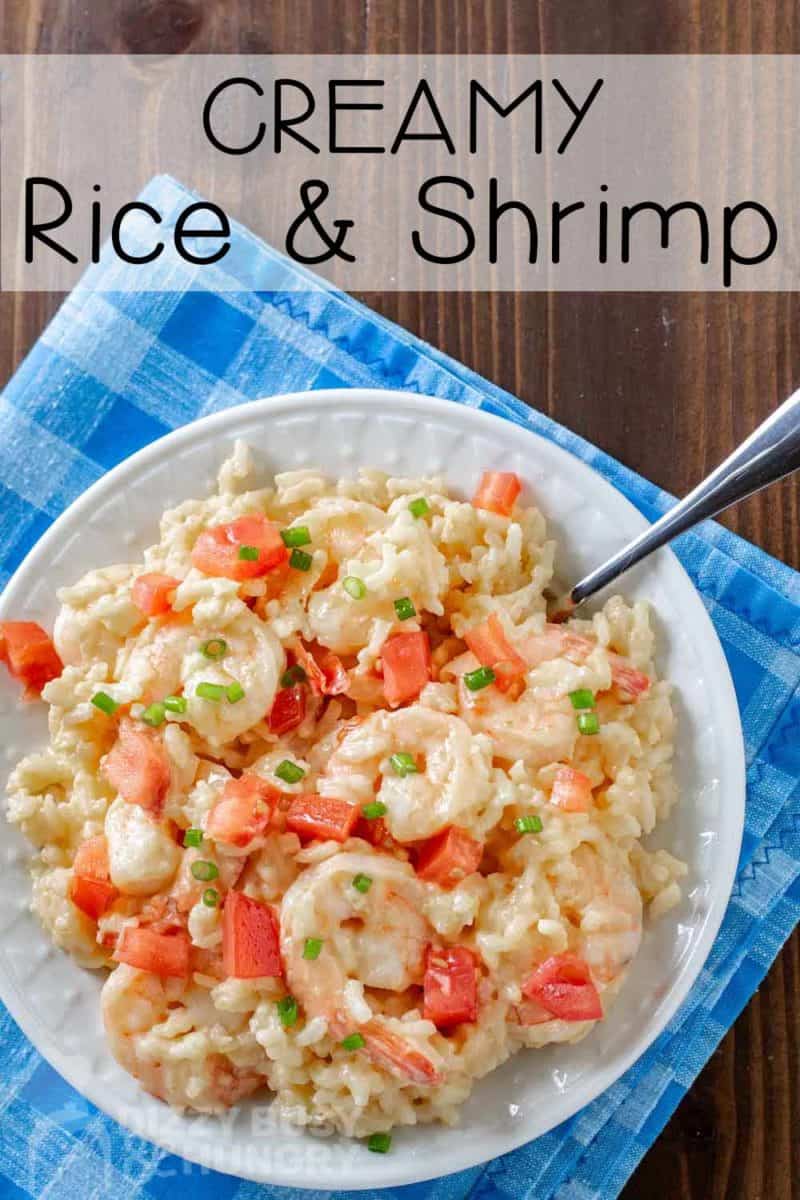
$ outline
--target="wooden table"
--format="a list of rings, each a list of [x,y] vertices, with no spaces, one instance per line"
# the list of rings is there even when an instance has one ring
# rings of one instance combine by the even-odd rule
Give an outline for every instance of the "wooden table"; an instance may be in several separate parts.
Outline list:
[[[367,303],[588,438],[655,482],[681,495],[800,382],[800,301],[792,295],[605,295],[378,294],[364,297]],[[793,0],[473,0],[69,0],[5,0],[0,10],[1,52],[234,53],[508,53],[800,53],[800,9]],[[627,1200],[785,1200],[800,1196],[800,936],[795,932],[760,990],[724,1041],[623,1193]],[[795,479],[751,500],[724,518],[729,526],[796,568],[800,566],[800,489]],[[4,380],[13,371],[60,302],[60,295],[0,295],[0,372]]]

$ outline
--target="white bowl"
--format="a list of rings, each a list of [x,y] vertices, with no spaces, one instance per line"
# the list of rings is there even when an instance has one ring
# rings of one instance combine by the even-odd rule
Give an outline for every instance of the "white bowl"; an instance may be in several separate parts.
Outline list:
[[[99,1014],[100,975],[82,970],[52,946],[29,911],[28,845],[14,830],[3,829],[4,870],[0,871],[0,996],[36,1048],[75,1088],[130,1130],[197,1163],[258,1181],[335,1191],[412,1183],[480,1163],[541,1135],[576,1112],[620,1077],[664,1028],[687,994],[707,957],[726,907],[738,859],[744,811],[744,757],[737,705],[726,661],[700,598],[671,551],[662,551],[625,577],[620,589],[629,597],[647,597],[657,609],[660,672],[676,684],[679,721],[677,769],[683,802],[650,844],[664,844],[690,864],[684,903],[648,929],[640,954],[609,1017],[580,1044],[521,1052],[477,1085],[457,1128],[426,1126],[396,1131],[391,1154],[373,1155],[360,1143],[305,1133],[276,1123],[266,1102],[247,1104],[225,1121],[175,1114],[146,1094],[117,1066],[105,1044]],[[133,559],[154,538],[162,509],[208,491],[234,437],[248,440],[266,474],[317,463],[333,476],[351,474],[363,464],[402,474],[444,473],[452,487],[469,496],[482,469],[516,470],[526,483],[524,500],[536,500],[559,542],[558,571],[565,580],[574,580],[646,525],[632,505],[590,468],[555,445],[507,421],[451,402],[399,393],[356,389],[302,394],[262,400],[199,420],[141,451],[97,482],[58,519],[22,564],[0,599],[0,617],[35,619],[50,629],[57,611],[56,590],[95,566]],[[20,703],[18,687],[0,671],[0,709],[8,766],[45,741],[44,706]]]

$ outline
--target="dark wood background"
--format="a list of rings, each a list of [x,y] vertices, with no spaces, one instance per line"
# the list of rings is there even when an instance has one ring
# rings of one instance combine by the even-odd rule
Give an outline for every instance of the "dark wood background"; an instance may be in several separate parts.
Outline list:
[[[379,294],[364,297],[368,303],[588,438],[672,492],[683,494],[800,382],[800,301],[792,295],[635,295]],[[459,0],[0,0],[1,53],[345,53],[800,53],[800,10],[794,0]],[[795,932],[760,990],[724,1041],[623,1193],[627,1200],[792,1200],[800,1196],[800,935]],[[724,519],[732,528],[796,568],[800,567],[800,489],[795,479],[752,499]],[[0,377],[9,377],[62,299],[57,294],[0,295]]]

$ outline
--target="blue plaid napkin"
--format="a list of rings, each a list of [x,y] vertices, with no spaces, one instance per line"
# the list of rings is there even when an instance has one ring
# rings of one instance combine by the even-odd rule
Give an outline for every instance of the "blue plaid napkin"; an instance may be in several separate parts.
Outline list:
[[[192,268],[153,264],[148,293],[93,291],[100,281],[114,288],[120,265],[103,260],[66,302],[7,387],[0,403],[0,585],[6,580],[51,521],[94,480],[137,448],[199,416],[270,393],[351,385],[411,390],[486,409],[555,441],[605,475],[651,520],[671,504],[670,497],[579,438],[432,348],[289,263],[242,228],[235,228],[233,249],[212,274],[193,275]],[[754,991],[800,916],[800,576],[718,526],[709,524],[681,538],[675,549],[706,603],[728,657],[742,714],[748,765],[748,803],[741,860],[730,906],[706,967],[670,1027],[608,1092],[549,1134],[489,1165],[395,1192],[420,1200],[596,1200],[616,1195]],[[272,1190],[196,1168],[132,1137],[84,1101],[39,1057],[6,1013],[0,1009],[0,1196],[74,1200],[75,1195],[132,1200],[165,1200],[179,1188],[199,1200],[264,1200]],[[173,181],[159,176],[143,194],[169,220],[193,197]]]

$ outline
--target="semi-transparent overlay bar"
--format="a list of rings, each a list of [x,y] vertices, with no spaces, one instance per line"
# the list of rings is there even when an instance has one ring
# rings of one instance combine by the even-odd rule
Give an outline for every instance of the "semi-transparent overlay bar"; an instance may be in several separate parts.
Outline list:
[[[87,286],[163,290],[193,288],[241,289],[241,257],[230,248],[229,224],[238,220],[273,247],[347,290],[795,290],[799,280],[797,197],[800,75],[795,57],[658,56],[442,57],[0,56],[0,283],[4,290],[68,290],[80,280],[107,243],[121,269],[87,275]],[[149,180],[166,173],[195,194],[163,211],[136,201]]]

